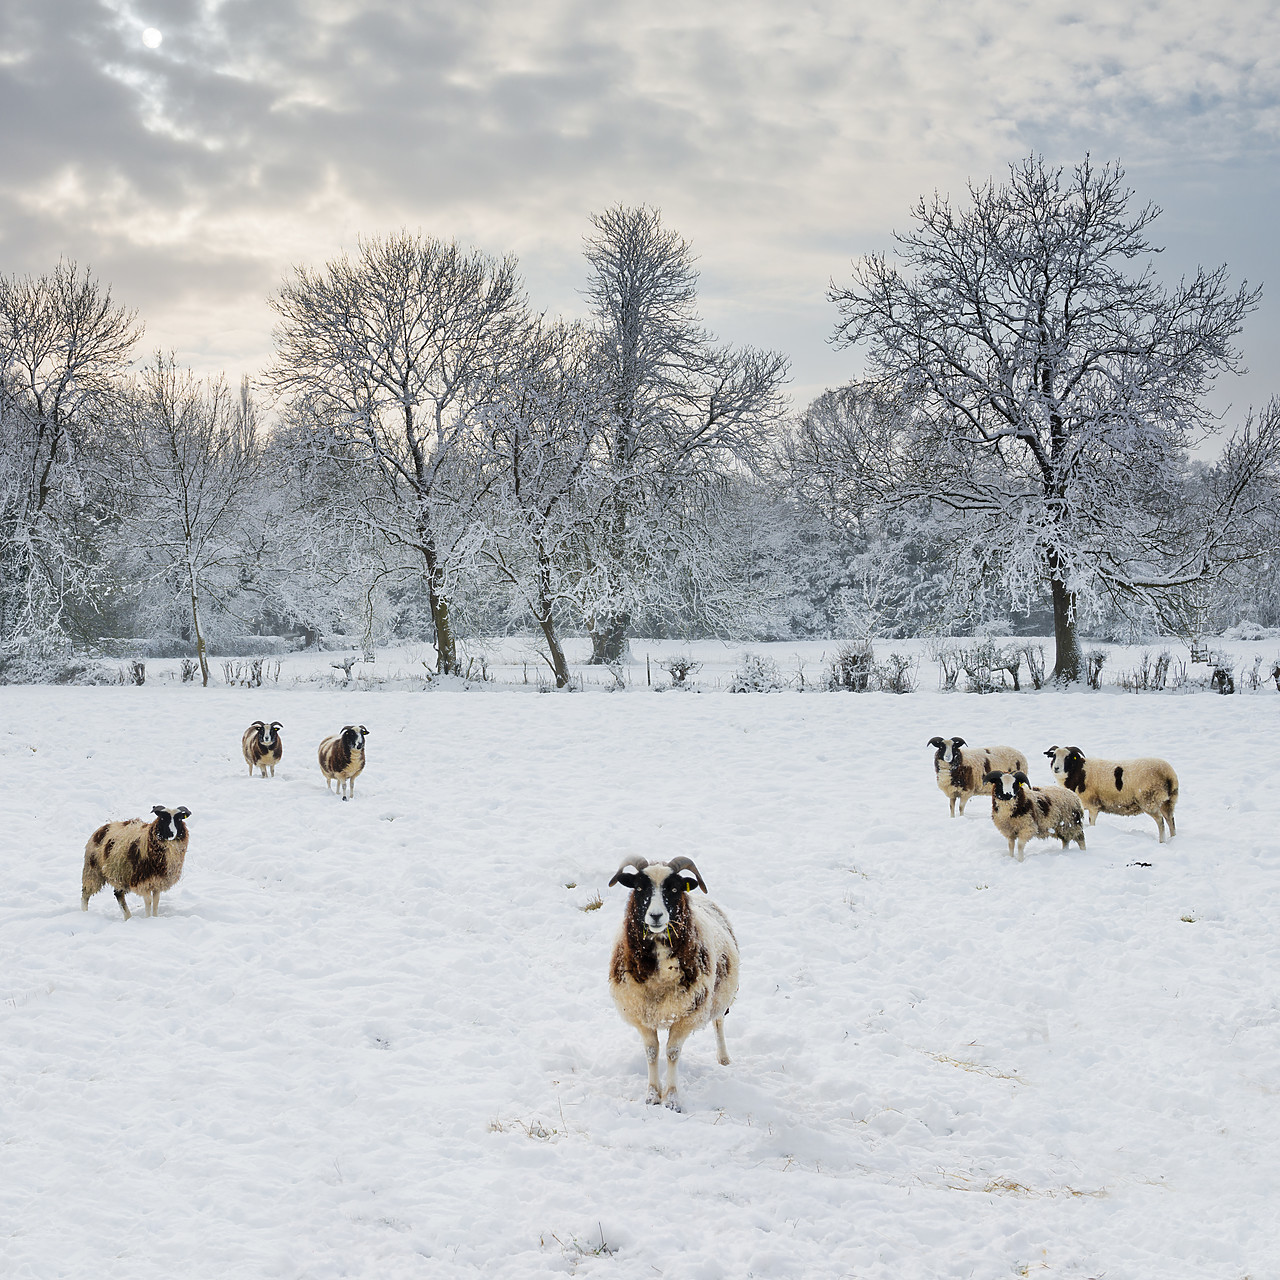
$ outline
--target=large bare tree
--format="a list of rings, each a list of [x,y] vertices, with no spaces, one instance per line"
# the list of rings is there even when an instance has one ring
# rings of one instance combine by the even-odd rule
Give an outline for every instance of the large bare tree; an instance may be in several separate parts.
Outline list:
[[[696,312],[697,275],[690,243],[663,225],[657,209],[618,206],[591,217],[594,234],[587,239],[586,255],[590,270],[586,294],[602,343],[609,408],[600,452],[609,483],[599,522],[600,535],[590,553],[602,586],[591,622],[594,662],[617,662],[624,653],[632,612],[652,597],[655,585],[663,583],[664,533],[683,514],[697,509],[690,492],[755,459],[768,429],[781,418],[788,361],[779,353],[721,346],[702,327]]]
[[[1011,166],[1007,182],[971,186],[963,207],[937,195],[917,202],[911,231],[896,236],[896,262],[878,253],[855,260],[851,281],[829,290],[840,314],[834,341],[865,348],[868,364],[866,393],[834,408],[850,415],[843,425],[845,484],[859,502],[894,505],[925,504],[952,512],[956,536],[982,552],[973,560],[1024,599],[1048,586],[1054,613],[1057,679],[1079,679],[1078,607],[1104,596],[1166,610],[1186,588],[1215,572],[1214,546],[1249,505],[1247,476],[1224,484],[1216,532],[1188,526],[1184,487],[1187,451],[1219,430],[1204,398],[1217,373],[1240,368],[1235,339],[1259,292],[1229,285],[1223,266],[1166,286],[1155,275],[1148,229],[1160,211],[1151,205],[1135,208],[1121,168],[1084,162],[1066,171],[1033,156]],[[873,398],[891,411],[868,413]],[[1244,465],[1249,451],[1235,450],[1234,462]]]
[[[244,550],[245,505],[257,482],[260,459],[253,406],[245,390],[236,398],[222,381],[200,382],[170,356],[157,355],[134,384],[113,452],[117,475],[120,532],[134,577],[149,597],[142,609],[156,620],[182,619],[189,624],[205,687],[210,680],[205,623],[209,597],[222,604],[237,589],[237,566]]]
[[[457,550],[466,544],[472,507],[477,497],[469,437],[474,412],[494,393],[505,360],[531,321],[514,260],[465,251],[455,243],[403,232],[361,242],[355,258],[341,257],[317,272],[300,267],[271,302],[277,314],[276,357],[269,379],[276,390],[290,398],[299,414],[309,415],[353,461],[373,468],[378,478],[362,514],[389,541],[411,550],[420,560],[435,631],[438,671],[451,674],[458,670],[449,581],[458,568]]]
[[[108,417],[132,349],[141,332],[134,312],[114,302],[110,290],[73,262],[61,261],[52,271],[36,276],[0,276],[0,489],[0,645],[29,638],[44,627],[57,626],[67,592],[84,584],[90,567],[72,550],[73,526],[87,503],[85,451],[90,433]]]

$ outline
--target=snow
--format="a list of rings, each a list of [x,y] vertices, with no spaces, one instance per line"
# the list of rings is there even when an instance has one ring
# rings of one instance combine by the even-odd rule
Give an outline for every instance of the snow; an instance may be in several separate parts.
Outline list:
[[[754,1276],[1254,1278],[1280,1273],[1275,1207],[1280,1200],[1280,810],[1272,761],[1280,697],[1053,692],[983,697],[932,692],[911,694],[719,693],[340,692],[288,687],[3,688],[0,697],[6,832],[0,847],[0,1272],[9,1277],[669,1276],[692,1280]],[[604,977],[626,894],[606,883],[625,854],[693,857],[740,937],[743,983],[725,1027],[732,1065],[719,1067],[710,1030],[689,1040],[679,1068],[684,1115],[646,1105],[642,1041],[616,1016]],[[1035,782],[1050,781],[1044,748],[1068,742],[1100,755],[1165,755],[1181,776],[1177,839],[1160,846],[1151,819],[1100,817],[1084,852],[1037,840],[1017,865],[979,798],[954,821],[932,778],[932,735],[1025,750]],[[83,842],[101,821],[147,813],[156,802],[192,809],[187,869],[154,918],[124,921],[108,888],[79,911]],[[347,722],[369,726],[368,764],[350,804],[325,791],[314,745]],[[239,734],[257,718],[282,721],[285,755],[274,779],[247,778]]]

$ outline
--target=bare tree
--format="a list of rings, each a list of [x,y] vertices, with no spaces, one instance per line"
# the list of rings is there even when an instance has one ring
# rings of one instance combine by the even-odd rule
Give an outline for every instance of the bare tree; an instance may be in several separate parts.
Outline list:
[[[486,507],[487,534],[479,557],[512,591],[519,610],[531,613],[542,631],[556,687],[565,688],[571,676],[557,632],[557,612],[581,602],[582,573],[579,549],[584,537],[584,522],[594,509],[586,490],[596,482],[590,464],[605,418],[599,344],[583,326],[543,324],[529,330],[514,356],[501,392],[479,419],[483,464],[491,479]]]
[[[591,217],[595,232],[586,245],[590,273],[586,294],[602,339],[609,406],[601,453],[609,483],[592,558],[603,587],[591,625],[594,662],[617,662],[624,652],[632,612],[649,598],[658,582],[664,522],[694,486],[713,481],[732,468],[753,462],[768,428],[780,418],[787,360],[778,353],[717,346],[696,316],[697,275],[690,244],[664,227],[656,209],[618,206]]]
[[[970,187],[967,208],[935,195],[913,209],[914,230],[896,237],[900,266],[877,254],[855,261],[851,284],[830,288],[841,317],[834,340],[867,347],[871,389],[891,413],[868,412],[847,425],[844,484],[867,504],[926,503],[955,513],[957,531],[1014,595],[1028,599],[1048,584],[1053,606],[1057,650],[1055,679],[1079,680],[1078,606],[1106,597],[1166,601],[1214,570],[1213,535],[1188,528],[1182,517],[1186,450],[1218,429],[1203,399],[1218,371],[1239,371],[1235,338],[1260,294],[1228,285],[1225,268],[1204,270],[1170,288],[1159,283],[1150,264],[1131,266],[1157,252],[1146,235],[1159,210],[1149,205],[1134,212],[1119,166],[1096,168],[1087,160],[1068,172],[1033,156],[1011,167],[1008,183]]]
[[[83,586],[90,567],[72,549],[72,526],[84,511],[88,495],[83,455],[89,433],[108,415],[131,351],[141,331],[133,312],[113,302],[110,290],[73,262],[63,261],[43,276],[0,277],[0,471],[0,643],[13,642],[57,622],[67,593],[74,583]]]
[[[189,621],[205,687],[209,678],[205,625],[206,597],[213,596],[216,604],[236,589],[243,545],[238,536],[245,519],[245,503],[256,481],[259,459],[254,413],[246,393],[233,398],[224,382],[201,383],[171,357],[158,355],[134,386],[115,452],[122,539],[129,545],[137,577],[159,592],[158,614],[183,613]]]
[[[457,672],[456,643],[450,609],[451,575],[458,571],[479,493],[472,473],[471,416],[495,390],[507,352],[515,347],[530,318],[514,260],[465,252],[455,244],[402,232],[361,242],[356,259],[340,258],[318,273],[300,267],[271,302],[279,319],[272,383],[354,460],[372,468],[378,478],[362,513],[384,538],[420,556],[435,634],[439,671]]]

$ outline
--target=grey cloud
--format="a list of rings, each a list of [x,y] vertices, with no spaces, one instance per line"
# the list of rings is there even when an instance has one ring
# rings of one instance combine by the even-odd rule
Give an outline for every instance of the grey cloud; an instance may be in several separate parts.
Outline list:
[[[1182,0],[1122,12],[1101,1],[1026,5],[1016,0],[905,0],[900,4],[751,0],[720,11],[670,0],[603,6],[583,0],[368,3],[234,0],[219,4],[9,0],[0,29],[0,270],[40,270],[61,253],[92,263],[148,320],[151,338],[193,360],[256,368],[270,344],[266,295],[294,262],[324,260],[364,235],[403,225],[520,253],[538,303],[575,311],[587,212],[618,200],[656,203],[702,255],[704,312],[730,338],[789,349],[804,395],[854,360],[812,347],[832,324],[824,287],[858,253],[885,247],[917,195],[937,188],[961,195],[966,177],[984,178],[1032,146],[1070,163],[1086,149],[1123,158],[1138,186],[1185,163],[1271,165],[1278,123],[1277,15],[1264,0],[1243,0],[1221,12]],[[1233,258],[1233,238],[1220,208],[1203,231],[1201,259]],[[158,51],[142,46],[143,25],[165,33]],[[1236,274],[1261,272],[1233,259]]]

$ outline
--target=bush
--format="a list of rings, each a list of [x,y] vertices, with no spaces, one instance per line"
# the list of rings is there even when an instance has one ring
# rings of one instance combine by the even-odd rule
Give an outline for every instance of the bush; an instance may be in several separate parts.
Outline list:
[[[687,654],[670,657],[662,666],[671,678],[672,688],[680,688],[684,687],[689,677],[701,669],[702,663],[694,660]]]
[[[730,692],[769,692],[785,688],[787,683],[776,663],[770,658],[749,652],[744,652],[740,658],[738,668],[731,679],[728,687]]]
[[[904,694],[914,692],[917,686],[915,675],[917,664],[915,659],[896,653],[891,653],[886,661],[876,668],[878,687],[883,691],[898,694]]]
[[[876,672],[874,650],[869,639],[844,644],[838,649],[830,667],[828,689],[863,692],[872,686]]]

